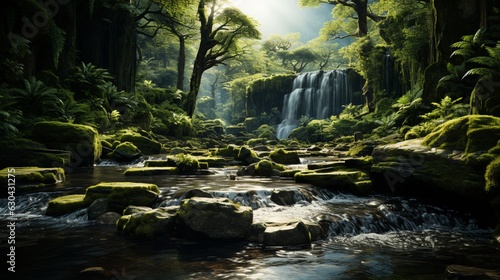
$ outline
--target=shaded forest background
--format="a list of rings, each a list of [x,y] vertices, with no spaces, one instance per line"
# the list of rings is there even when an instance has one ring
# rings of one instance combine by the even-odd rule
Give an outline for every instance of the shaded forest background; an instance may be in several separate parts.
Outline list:
[[[297,73],[342,68],[354,68],[366,81],[362,93],[366,101],[362,106],[347,106],[342,114],[326,120],[311,122],[306,116],[302,122],[312,133],[298,138],[309,142],[328,141],[344,136],[351,136],[355,129],[378,137],[398,133],[405,138],[425,137],[438,123],[466,114],[499,115],[498,81],[500,66],[500,29],[499,4],[492,0],[423,0],[338,1],[302,0],[300,5],[332,10],[332,18],[318,33],[318,38],[305,43],[300,42],[300,33],[278,34],[262,39],[256,21],[223,0],[144,0],[138,1],[94,0],[90,1],[66,0],[37,1],[33,0],[5,1],[0,23],[0,129],[2,137],[29,136],[32,126],[43,119],[90,125],[105,133],[112,133],[123,128],[134,127],[165,137],[204,136],[212,132],[214,122],[225,129],[252,123],[253,128],[268,124],[270,132],[281,120],[281,103]],[[264,110],[251,102],[256,96],[265,96],[267,103],[278,105]],[[391,76],[386,75],[388,64],[391,68]],[[266,137],[274,139],[273,133],[266,133]]]

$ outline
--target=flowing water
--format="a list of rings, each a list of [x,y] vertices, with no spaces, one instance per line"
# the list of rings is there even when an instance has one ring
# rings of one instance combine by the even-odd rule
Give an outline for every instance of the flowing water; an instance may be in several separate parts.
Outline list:
[[[230,181],[229,174],[235,173],[236,169],[217,169],[215,175],[197,176],[123,177],[124,166],[98,166],[93,168],[77,169],[68,174],[68,181],[58,187],[41,192],[16,196],[16,273],[7,272],[6,267],[0,274],[2,279],[76,279],[81,270],[91,267],[103,267],[113,279],[290,279],[444,279],[446,265],[456,264],[498,269],[500,262],[499,248],[490,244],[491,229],[483,228],[468,214],[409,199],[378,196],[358,197],[279,179],[241,177]],[[274,217],[288,217],[324,222],[328,227],[328,237],[309,246],[263,248],[257,244],[242,242],[216,242],[208,244],[178,240],[136,241],[117,233],[113,226],[98,226],[87,220],[86,209],[57,218],[44,216],[48,201],[63,194],[82,193],[86,187],[104,181],[127,181],[153,182],[161,188],[163,198],[159,205],[174,205],[179,203],[181,193],[192,188],[199,188],[221,197],[229,197],[254,209],[254,220],[268,220]],[[269,199],[272,189],[302,190],[314,196],[313,202],[299,201],[295,206],[278,206]],[[7,255],[7,231],[4,226],[0,231],[1,253]],[[0,217],[2,223],[8,219],[7,199],[0,199]]]

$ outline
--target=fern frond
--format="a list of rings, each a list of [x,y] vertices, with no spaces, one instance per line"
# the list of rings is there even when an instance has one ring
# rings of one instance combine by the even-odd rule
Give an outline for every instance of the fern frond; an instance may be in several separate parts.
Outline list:
[[[470,59],[467,61],[470,62],[480,64],[484,66],[493,67],[499,67],[500,65],[500,61],[492,57],[486,56],[478,56]]]
[[[464,79],[471,76],[481,76],[487,78],[492,78],[496,71],[493,70],[489,68],[473,68],[466,72],[462,78],[463,79]]]
[[[474,54],[474,51],[467,49],[457,49],[459,50],[455,50],[451,55],[451,57],[456,56],[470,57],[471,56]]]

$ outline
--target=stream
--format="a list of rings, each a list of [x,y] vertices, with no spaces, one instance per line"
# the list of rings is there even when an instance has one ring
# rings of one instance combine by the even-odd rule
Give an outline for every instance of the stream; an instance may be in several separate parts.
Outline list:
[[[79,272],[89,267],[103,267],[111,278],[119,280],[180,279],[446,279],[446,266],[454,264],[493,269],[499,269],[500,249],[490,243],[492,230],[481,227],[473,217],[455,209],[448,209],[413,199],[382,196],[359,197],[296,183],[292,180],[246,177],[230,180],[229,174],[234,174],[238,167],[215,169],[216,175],[139,177],[125,177],[122,173],[128,167],[103,164],[92,168],[80,168],[67,173],[67,181],[56,187],[40,192],[16,195],[15,225],[16,274],[9,272],[5,266],[0,273],[1,279],[79,279]],[[117,232],[113,226],[96,225],[87,219],[86,209],[59,217],[49,217],[44,215],[49,199],[68,194],[84,193],[85,188],[101,182],[123,181],[150,182],[159,185],[163,200],[156,206],[177,205],[181,193],[194,188],[203,189],[218,197],[228,197],[254,209],[254,221],[262,221],[282,217],[325,222],[328,228],[327,238],[307,246],[281,247],[264,247],[246,242],[215,242],[207,244],[183,240],[136,241],[126,237]],[[269,200],[273,189],[301,190],[313,194],[313,202],[302,200],[293,206],[280,206]],[[4,226],[0,230],[0,250],[3,256],[8,252],[8,229]],[[8,221],[7,199],[1,198],[0,219],[4,225]]]

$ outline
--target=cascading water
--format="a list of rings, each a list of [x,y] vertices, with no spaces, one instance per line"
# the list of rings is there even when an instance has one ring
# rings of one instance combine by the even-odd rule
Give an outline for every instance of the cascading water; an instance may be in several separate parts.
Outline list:
[[[292,92],[285,96],[283,104],[283,122],[278,126],[277,135],[277,139],[284,139],[288,137],[292,130],[298,126],[299,120],[303,115],[315,119],[325,119],[333,115],[337,115],[341,113],[343,105],[351,104],[362,104],[363,100],[361,93],[362,85],[362,78],[356,73],[349,69],[340,69],[326,72],[323,71],[304,73],[298,76],[294,81]]]
[[[289,247],[267,247],[263,249],[259,244],[239,242],[193,242],[181,239],[158,238],[149,242],[130,239],[118,234],[114,225],[99,225],[89,221],[86,208],[58,217],[46,216],[45,212],[50,199],[64,195],[84,192],[85,187],[104,181],[118,181],[130,180],[123,175],[124,166],[106,166],[77,169],[67,174],[67,181],[56,188],[22,194],[16,193],[16,208],[14,217],[9,211],[7,198],[0,198],[0,222],[16,221],[15,236],[16,275],[20,279],[88,279],[81,271],[98,268],[118,279],[310,279],[313,274],[318,279],[408,279],[408,274],[415,279],[444,279],[445,266],[455,263],[450,256],[460,260],[460,264],[482,267],[499,267],[498,248],[490,243],[491,229],[484,229],[469,215],[410,199],[375,196],[358,197],[312,186],[272,178],[244,177],[232,180],[227,175],[236,171],[231,168],[219,169],[211,176],[139,176],[137,180],[158,185],[163,196],[155,207],[179,205],[188,190],[201,189],[217,197],[226,197],[241,205],[253,207],[253,222],[301,220],[321,224],[327,236],[309,246]],[[295,204],[285,206],[274,202],[272,195],[274,190],[293,191]],[[7,243],[8,227],[0,228],[0,250],[6,255],[12,245]]]

